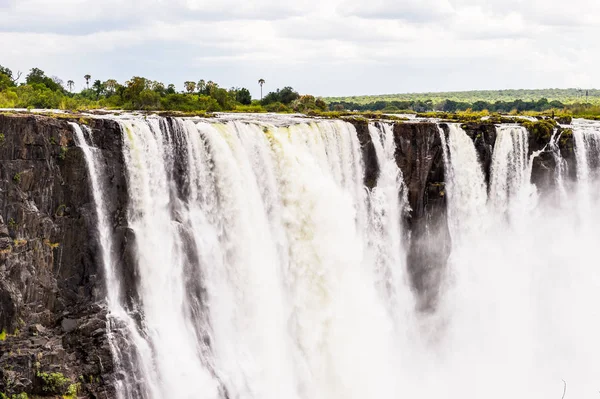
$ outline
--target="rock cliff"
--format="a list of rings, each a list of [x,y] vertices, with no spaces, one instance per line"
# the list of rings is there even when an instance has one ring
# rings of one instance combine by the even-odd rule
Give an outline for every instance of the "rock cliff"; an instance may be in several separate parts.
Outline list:
[[[88,397],[104,397],[109,386],[106,382],[112,374],[112,358],[106,335],[106,311],[104,306],[101,263],[96,260],[95,219],[86,166],[82,151],[74,143],[72,129],[66,120],[40,116],[0,115],[0,391],[8,395],[23,393],[47,396],[77,392]],[[88,120],[97,140],[96,145],[106,151],[110,172],[115,181],[122,179],[119,144],[120,134],[114,121]]]

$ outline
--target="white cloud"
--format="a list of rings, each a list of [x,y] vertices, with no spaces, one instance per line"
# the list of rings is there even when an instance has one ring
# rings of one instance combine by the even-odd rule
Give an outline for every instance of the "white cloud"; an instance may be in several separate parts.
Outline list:
[[[600,48],[595,39],[600,31],[600,3],[587,0],[572,0],[567,7],[555,0],[361,0],[305,0],[301,2],[222,0],[0,0],[3,23],[0,27],[0,63],[16,70],[26,70],[34,66],[68,79],[88,73],[99,79],[115,78],[124,80],[136,74],[181,85],[184,80],[204,78],[221,82],[223,86],[247,86],[257,94],[256,79],[264,76],[270,89],[290,84],[301,91],[324,95],[487,88],[580,86],[600,86],[595,67],[600,60]]]
[[[449,0],[420,0],[416,1],[410,0],[401,0],[397,1],[383,0],[371,0],[367,2],[362,0],[346,0],[339,6],[339,10],[342,15],[353,15],[365,18],[388,19],[398,19],[417,22],[425,22],[434,21],[450,15],[454,12],[454,8]]]

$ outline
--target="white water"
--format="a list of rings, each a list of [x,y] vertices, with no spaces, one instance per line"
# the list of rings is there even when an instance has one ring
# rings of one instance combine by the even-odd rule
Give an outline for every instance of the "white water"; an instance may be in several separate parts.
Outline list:
[[[453,371],[446,376],[452,381],[450,391],[459,392],[461,397],[531,397],[538,398],[557,397],[562,394],[562,378],[568,382],[569,397],[592,398],[598,394],[600,362],[600,324],[597,319],[600,281],[597,258],[593,249],[600,236],[597,231],[585,229],[577,221],[577,207],[550,208],[538,203],[535,191],[529,182],[531,163],[527,161],[526,132],[511,128],[500,128],[493,157],[490,197],[488,201],[482,200],[481,178],[478,172],[461,184],[457,177],[481,168],[473,163],[473,143],[462,139],[460,146],[453,145],[460,129],[455,125],[450,132],[448,153],[451,163],[447,170],[454,173],[453,186],[449,187],[449,210],[460,209],[450,215],[450,226],[460,225],[461,240],[454,240],[449,265],[450,288],[443,313],[449,322],[443,350]],[[568,200],[572,205],[580,200],[580,193],[570,193]],[[503,211],[516,212],[507,218],[498,217]],[[599,205],[597,199],[590,204],[596,210]],[[591,152],[588,147],[578,155]]]
[[[528,157],[527,131],[516,127],[499,128],[488,189],[473,142],[458,125],[450,125],[447,134],[440,130],[444,153],[448,215],[452,247],[437,311],[430,315],[417,314],[406,268],[406,239],[400,219],[407,210],[406,189],[395,159],[396,149],[391,125],[369,125],[381,173],[372,192],[363,187],[364,164],[354,126],[338,121],[295,123],[288,127],[264,121],[247,123],[242,120],[214,123],[197,119],[119,118],[122,124],[129,197],[128,222],[135,234],[142,326],[125,323],[133,339],[139,390],[120,384],[125,398],[232,398],[363,399],[368,397],[463,398],[561,397],[564,379],[569,384],[567,397],[592,398],[600,391],[600,325],[597,321],[600,278],[595,247],[600,236],[594,227],[600,224],[598,187],[600,151],[597,128],[575,129],[578,181],[557,209],[537,201],[536,188],[529,183],[533,156]],[[79,140],[91,171],[103,169],[82,136]],[[105,197],[95,193],[100,236],[110,228],[102,224]],[[111,310],[127,319],[117,292],[109,295]],[[91,177],[94,192],[101,193],[102,178]],[[589,224],[579,223],[582,206],[587,206]],[[108,280],[115,261],[105,255]],[[101,241],[104,252],[110,253],[110,239]]]
[[[140,397],[214,398],[224,394],[237,398],[360,398],[401,392],[395,374],[404,365],[396,345],[396,328],[413,306],[405,270],[400,217],[406,206],[405,195],[398,195],[404,182],[394,160],[395,146],[390,126],[370,127],[383,173],[372,193],[363,188],[363,162],[354,126],[341,122],[299,124],[286,127],[237,121],[222,124],[188,120],[174,120],[171,126],[161,119],[120,119],[124,134],[124,151],[130,200],[127,222],[135,234],[140,303],[144,315],[142,331],[154,357],[140,360],[157,375]],[[401,317],[396,317],[397,309],[404,309]],[[383,371],[372,364],[385,365]]]
[[[118,399],[133,399],[137,384],[145,385],[145,390],[154,395],[158,394],[156,376],[149,364],[153,355],[149,347],[138,331],[134,321],[121,305],[121,286],[114,267],[112,233],[106,207],[106,197],[103,190],[105,186],[101,154],[99,150],[93,147],[92,135],[90,129],[86,126],[82,127],[75,123],[70,123],[74,132],[75,143],[82,149],[88,170],[97,221],[96,227],[99,239],[101,264],[104,270],[105,285],[107,291],[106,295],[109,312],[107,333],[113,356],[116,370],[135,370],[135,373],[121,373],[116,382]],[[115,332],[118,328],[122,330],[120,339],[115,337]],[[123,348],[123,340],[130,340]]]

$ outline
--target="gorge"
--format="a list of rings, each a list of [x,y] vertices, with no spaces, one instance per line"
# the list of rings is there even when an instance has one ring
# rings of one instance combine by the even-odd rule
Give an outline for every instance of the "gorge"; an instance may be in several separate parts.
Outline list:
[[[571,125],[556,125],[479,122],[330,120],[297,116],[221,115],[215,118],[187,118],[129,114],[57,116],[0,113],[0,330],[0,393],[15,395],[134,399],[184,398],[361,399],[368,397],[504,397],[515,395],[537,398],[560,397],[566,380],[572,397],[594,398],[600,389],[600,325],[597,321],[600,280],[596,250],[600,217],[600,123],[575,119]]]

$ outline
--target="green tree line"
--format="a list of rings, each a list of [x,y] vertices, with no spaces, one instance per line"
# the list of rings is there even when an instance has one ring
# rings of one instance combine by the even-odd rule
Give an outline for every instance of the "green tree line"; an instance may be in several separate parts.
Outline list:
[[[557,100],[550,101],[545,98],[527,101],[519,99],[508,101],[499,101],[491,102],[479,100],[474,102],[458,101],[446,99],[436,103],[431,100],[399,100],[385,101],[381,100],[363,104],[354,102],[340,101],[333,101],[328,104],[331,111],[355,111],[364,112],[379,111],[387,113],[417,112],[417,113],[438,111],[443,112],[458,112],[471,111],[476,112],[487,111],[495,113],[519,113],[532,112],[541,113],[553,110],[570,113],[576,116],[587,117],[600,115],[600,107],[590,103],[572,103],[568,104]]]
[[[323,111],[327,109],[327,105],[323,100],[310,95],[301,95],[291,87],[285,87],[269,93],[260,100],[253,100],[248,88],[223,88],[211,80],[188,81],[184,82],[184,91],[178,92],[173,84],[167,84],[142,77],[135,76],[123,83],[111,78],[105,81],[93,80],[91,75],[87,74],[83,77],[86,83],[85,88],[78,93],[73,93],[74,81],[69,79],[65,84],[63,80],[55,76],[49,77],[40,68],[32,68],[25,78],[25,82],[19,83],[20,74],[14,75],[10,69],[0,65],[0,108],[26,108],[79,110],[103,108],[112,109],[172,111],[192,112],[199,111],[215,112],[222,111],[261,112],[307,112],[312,110]],[[260,79],[261,92],[266,80]]]
[[[496,90],[485,90],[450,92],[405,93],[397,94],[373,95],[343,97],[331,97],[325,98],[325,102],[344,102],[362,104],[373,103],[379,101],[383,101],[387,102],[408,100],[411,101],[420,101],[424,102],[430,99],[435,105],[447,100],[459,102],[473,103],[479,101],[494,103],[498,101],[509,102],[516,100],[531,101],[536,101],[542,98],[547,98],[550,102],[556,100],[564,104],[585,103],[600,104],[600,90],[596,89],[579,89],[575,88],[565,89],[558,89],[518,89]]]

